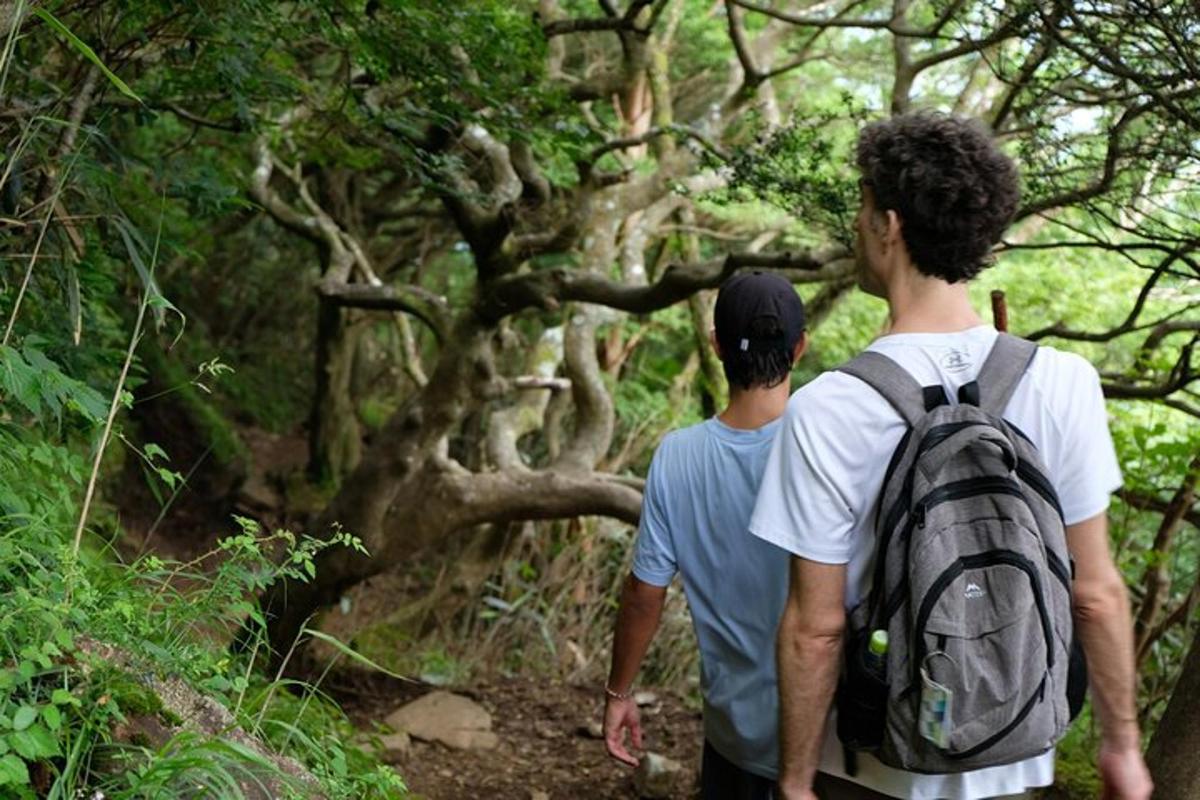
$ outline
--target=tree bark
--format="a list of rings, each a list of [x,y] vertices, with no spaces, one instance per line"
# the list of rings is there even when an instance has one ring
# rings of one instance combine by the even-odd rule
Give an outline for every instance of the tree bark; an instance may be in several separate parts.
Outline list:
[[[362,455],[362,438],[351,389],[354,354],[359,333],[346,319],[348,313],[328,298],[320,297],[318,306],[315,363],[315,384],[309,420],[309,474],[314,483],[336,485],[358,465]]]
[[[1170,555],[1174,540],[1194,502],[1197,479],[1200,475],[1200,457],[1196,457],[1189,465],[1183,480],[1171,499],[1164,513],[1151,550],[1151,559],[1143,577],[1144,596],[1135,616],[1135,649],[1138,665],[1142,663],[1148,654],[1155,630],[1155,625],[1167,600],[1171,588]]]
[[[1155,783],[1155,797],[1159,800],[1190,800],[1200,796],[1200,727],[1196,723],[1196,713],[1200,706],[1200,636],[1196,636],[1193,641],[1180,676],[1167,707],[1156,729],[1147,753],[1147,761]]]

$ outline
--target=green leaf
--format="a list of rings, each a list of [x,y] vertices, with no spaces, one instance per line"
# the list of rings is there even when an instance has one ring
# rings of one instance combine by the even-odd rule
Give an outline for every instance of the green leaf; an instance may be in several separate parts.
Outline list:
[[[158,445],[152,442],[149,442],[144,447],[144,452],[147,459],[153,461],[156,457],[160,457],[164,460],[169,460],[169,457],[165,451]]]
[[[162,295],[153,276],[153,272],[143,258],[138,236],[136,231],[122,218],[118,216],[113,219],[114,224],[121,238],[132,263],[142,282],[147,295],[152,299]]]
[[[19,352],[7,346],[0,345],[0,389],[12,397],[34,415],[40,414],[42,406],[37,374]]]
[[[12,784],[25,785],[30,783],[30,777],[25,763],[15,755],[7,754],[0,758],[0,785],[7,785]]]
[[[141,98],[131,90],[129,86],[109,69],[92,49],[49,12],[40,8],[34,8],[33,13],[44,21],[61,35],[78,51],[96,66],[119,91],[135,101],[142,103]]]
[[[15,714],[12,721],[12,726],[15,731],[22,731],[30,727],[36,720],[38,715],[38,711],[36,707],[26,705],[19,708]]]
[[[158,467],[155,470],[159,477],[170,489],[174,490],[178,482],[182,481],[182,475],[176,472],[163,467]]]
[[[14,751],[25,759],[30,761],[48,758],[60,755],[60,749],[56,738],[46,727],[39,724],[31,727],[26,730],[11,734],[8,740]]]
[[[57,731],[61,728],[62,722],[62,717],[61,713],[57,707],[53,705],[47,705],[42,710],[42,717],[48,727],[51,731]]]

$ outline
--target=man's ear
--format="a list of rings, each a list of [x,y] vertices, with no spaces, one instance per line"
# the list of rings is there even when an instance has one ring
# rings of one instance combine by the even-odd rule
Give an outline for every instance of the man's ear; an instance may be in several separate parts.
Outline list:
[[[723,355],[715,333],[715,328],[711,328],[709,332],[709,337],[711,345],[719,360],[723,360]]]
[[[885,229],[883,232],[883,240],[886,246],[893,247],[903,242],[902,233],[902,223],[900,218],[894,209],[889,209],[885,212]]]
[[[792,362],[793,366],[797,363],[807,350],[809,341],[807,331],[803,331],[800,336],[794,348],[793,353]]]

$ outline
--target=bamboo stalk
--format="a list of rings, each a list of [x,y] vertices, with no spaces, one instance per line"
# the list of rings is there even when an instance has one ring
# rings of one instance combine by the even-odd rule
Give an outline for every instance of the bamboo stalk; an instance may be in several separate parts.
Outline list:
[[[120,407],[120,403],[128,373],[138,345],[141,339],[146,310],[150,304],[153,290],[153,281],[148,281],[142,294],[133,330],[117,384],[114,390],[103,432],[97,447],[73,543],[73,554],[78,555],[91,504],[94,496],[102,459],[110,437],[113,423]],[[157,261],[162,230],[162,214],[160,213],[159,224],[155,240],[150,267],[151,277]]]
[[[79,551],[83,532],[87,521],[97,482],[103,455],[110,437],[112,426],[119,408],[123,389],[136,348],[141,338],[141,330],[148,304],[148,289],[140,303],[134,329],[117,384],[112,399],[102,435],[97,447],[85,496],[73,543],[73,553],[77,555]]]

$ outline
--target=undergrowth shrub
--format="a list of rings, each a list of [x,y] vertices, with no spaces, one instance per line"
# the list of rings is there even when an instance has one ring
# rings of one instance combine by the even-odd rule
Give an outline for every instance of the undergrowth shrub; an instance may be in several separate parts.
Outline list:
[[[104,550],[73,555],[63,533],[37,520],[6,518],[0,539],[0,605],[11,612],[0,617],[0,646],[6,656],[0,668],[0,797],[74,797],[83,789],[111,799],[160,797],[187,787],[203,787],[210,797],[242,798],[241,787],[269,776],[301,798],[309,793],[264,757],[223,736],[188,730],[166,710],[154,689],[155,679],[178,679],[229,708],[241,729],[308,767],[329,798],[398,798],[406,795],[398,775],[349,742],[354,730],[335,705],[306,684],[269,680],[251,669],[250,657],[231,657],[224,646],[232,627],[259,614],[249,599],[275,577],[313,575],[313,556],[327,546],[361,546],[346,533],[325,542],[281,532],[264,537],[249,520],[241,520],[244,529],[201,558],[181,565],[150,556],[122,565]],[[175,732],[163,743],[135,733],[149,726]],[[207,561],[219,562],[209,572],[203,569]]]
[[[253,653],[233,657],[226,648],[232,632],[247,619],[263,622],[253,598],[277,577],[312,578],[315,556],[326,547],[363,547],[356,538],[341,530],[325,541],[281,531],[264,535],[252,520],[239,518],[240,533],[220,541],[212,551],[183,564],[148,554],[127,562],[108,542],[92,536],[77,551],[72,540],[91,456],[87,451],[107,409],[104,399],[85,384],[71,378],[27,342],[23,349],[0,348],[0,798],[90,798],[120,800],[185,796],[241,799],[249,788],[270,786],[274,796],[310,797],[313,788],[283,770],[268,754],[286,755],[304,765],[327,798],[389,800],[407,795],[401,778],[351,741],[354,730],[339,709],[313,686],[268,678],[252,669]],[[238,728],[267,746],[261,754],[224,731],[196,729],[166,708],[157,688],[177,680],[228,708]]]

